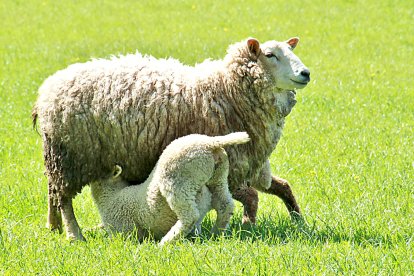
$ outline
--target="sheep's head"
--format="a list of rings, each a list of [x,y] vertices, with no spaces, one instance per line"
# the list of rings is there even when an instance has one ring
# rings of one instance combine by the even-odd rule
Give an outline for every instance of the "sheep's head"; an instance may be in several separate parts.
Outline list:
[[[297,45],[300,39],[296,38],[292,38],[284,42],[270,41],[260,44],[258,40],[251,38],[247,40],[248,48],[252,55],[256,56],[259,64],[263,67],[263,69],[274,82],[276,87],[280,89],[287,90],[300,89],[305,87],[310,82],[310,71],[293,52],[293,50]]]

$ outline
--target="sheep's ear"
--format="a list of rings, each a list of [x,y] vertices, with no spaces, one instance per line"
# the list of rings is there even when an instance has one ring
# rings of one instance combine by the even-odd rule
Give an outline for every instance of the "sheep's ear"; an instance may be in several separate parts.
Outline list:
[[[251,38],[247,40],[247,44],[250,51],[251,52],[256,55],[257,58],[260,54],[261,53],[260,44],[258,40],[253,38]]]
[[[290,46],[292,50],[296,47],[299,41],[299,38],[297,37],[293,37],[286,41],[286,43]]]

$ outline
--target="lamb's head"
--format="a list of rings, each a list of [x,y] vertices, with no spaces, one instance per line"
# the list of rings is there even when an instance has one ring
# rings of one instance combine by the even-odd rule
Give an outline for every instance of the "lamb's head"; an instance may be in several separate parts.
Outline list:
[[[255,56],[256,56],[259,64],[263,69],[266,74],[274,83],[277,88],[284,90],[302,89],[310,82],[310,71],[293,52],[293,50],[297,45],[300,39],[296,38],[291,38],[284,42],[270,41],[260,44],[258,40],[253,38],[247,39],[247,45],[250,52]]]

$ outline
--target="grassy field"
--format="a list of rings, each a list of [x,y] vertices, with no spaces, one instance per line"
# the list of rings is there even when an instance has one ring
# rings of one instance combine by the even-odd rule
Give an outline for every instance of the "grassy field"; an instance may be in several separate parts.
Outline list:
[[[47,1],[1,0],[0,6],[0,275],[27,274],[89,274],[94,275],[121,274],[200,275],[281,274],[414,275],[414,91],[412,85],[414,66],[414,7],[411,1],[338,0],[330,1],[200,1],[196,4],[186,1]],[[176,244],[160,248],[152,241],[141,243],[119,236],[109,239],[103,232],[90,229],[100,222],[87,187],[75,201],[76,214],[87,238],[87,243],[68,243],[64,236],[49,232],[45,227],[47,207],[47,183],[44,173],[40,137],[32,130],[30,116],[39,86],[46,77],[72,63],[86,61],[92,57],[106,57],[138,51],[160,57],[172,56],[190,64],[224,56],[227,45],[250,36],[266,41],[271,39],[282,40],[299,35],[301,41],[295,52],[310,69],[312,80],[309,86],[298,94],[298,103],[287,121],[283,138],[270,158],[274,173],[289,180],[304,214],[306,224],[292,223],[282,202],[273,196],[260,195],[258,225],[251,231],[241,230],[241,205],[237,204],[229,235],[215,240],[207,234],[194,240],[186,239]],[[206,228],[211,226],[212,215],[202,226]]]

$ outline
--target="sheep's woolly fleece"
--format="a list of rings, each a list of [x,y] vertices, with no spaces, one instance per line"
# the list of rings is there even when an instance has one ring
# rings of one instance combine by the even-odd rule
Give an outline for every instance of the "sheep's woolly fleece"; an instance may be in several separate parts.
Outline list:
[[[271,179],[268,159],[280,138],[284,124],[284,119],[295,103],[293,88],[303,88],[309,80],[300,75],[300,71],[305,72],[306,68],[291,51],[288,44],[274,41],[265,42],[260,48],[258,41],[250,39],[230,46],[224,60],[212,61],[208,60],[193,67],[184,65],[175,59],[157,59],[139,54],[115,57],[110,60],[101,59],[69,66],[48,78],[39,89],[40,94],[33,111],[34,122],[38,119],[43,140],[46,171],[49,181],[49,202],[56,206],[62,206],[62,201],[73,198],[84,186],[94,181],[108,178],[115,164],[122,166],[124,180],[131,182],[143,182],[148,176],[165,147],[176,138],[194,133],[216,136],[246,130],[253,142],[248,144],[226,148],[230,161],[229,185],[232,192],[242,187],[253,186],[263,190],[269,187]],[[272,51],[287,61],[277,66],[267,51]],[[67,220],[72,220],[73,214]]]

